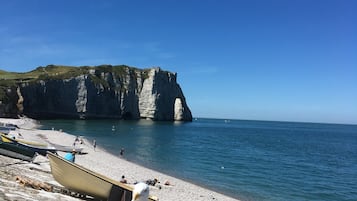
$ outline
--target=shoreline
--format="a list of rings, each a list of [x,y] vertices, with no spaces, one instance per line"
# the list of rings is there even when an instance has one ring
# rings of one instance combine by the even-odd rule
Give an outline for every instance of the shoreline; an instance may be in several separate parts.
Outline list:
[[[143,166],[115,155],[111,153],[99,146],[94,150],[91,142],[87,139],[83,137],[84,144],[75,145],[78,147],[82,147],[84,152],[89,153],[82,155],[76,155],[76,163],[89,169],[104,175],[119,182],[123,174],[129,183],[133,184],[134,182],[145,181],[149,179],[158,179],[159,183],[154,186],[150,186],[150,194],[159,198],[159,200],[195,200],[200,201],[213,200],[238,201],[236,199],[204,187],[198,185],[166,174]],[[9,133],[16,136],[16,132],[21,133],[24,139],[34,141],[45,142],[45,143],[49,142],[66,146],[72,146],[76,136],[68,133],[54,130],[40,130],[36,121],[28,118],[16,119],[6,119],[0,118],[0,122],[11,123],[19,126],[18,130]],[[64,152],[59,152],[59,155],[64,155]],[[170,185],[165,185],[166,181],[170,183]],[[69,197],[68,201],[75,198]]]
[[[225,194],[224,192],[216,191],[209,186],[205,186],[196,181],[187,179],[185,178],[179,178],[181,177],[177,175],[177,176],[171,171],[162,171],[158,170],[153,167],[148,167],[143,164],[139,163],[141,162],[137,162],[134,160],[132,160],[125,158],[120,157],[119,158],[133,164],[137,165],[143,168],[148,169],[155,172],[159,172],[159,173],[182,181],[183,182],[189,183],[191,184],[207,190],[210,191],[220,194],[221,194],[234,200],[239,201],[239,198],[235,198],[234,195],[230,195],[229,193]],[[115,154],[98,145],[96,146],[100,148],[101,149],[103,149],[103,151],[114,156],[114,157],[119,157],[117,156]],[[163,182],[160,183],[163,184]]]

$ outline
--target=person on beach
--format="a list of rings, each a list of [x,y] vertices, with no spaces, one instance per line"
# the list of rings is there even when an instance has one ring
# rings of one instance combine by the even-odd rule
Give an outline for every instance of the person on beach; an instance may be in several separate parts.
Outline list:
[[[123,156],[124,154],[124,148],[121,148],[120,152],[120,156]]]
[[[65,154],[64,158],[69,161],[74,163],[75,161],[75,156],[76,152],[73,148],[72,152],[69,152]]]
[[[156,178],[154,179],[148,179],[146,182],[147,185],[155,186],[157,184],[155,183],[160,183]]]
[[[79,137],[77,135],[73,143],[73,146],[76,146],[77,142],[79,142]]]
[[[96,146],[96,140],[94,138],[93,142],[93,146],[95,152]]]

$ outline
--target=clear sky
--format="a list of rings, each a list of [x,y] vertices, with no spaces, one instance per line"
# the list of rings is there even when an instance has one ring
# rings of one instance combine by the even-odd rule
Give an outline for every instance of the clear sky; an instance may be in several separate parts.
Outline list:
[[[207,117],[240,119],[346,123],[357,124],[357,0],[209,0],[144,0],[106,1],[86,0],[63,0],[59,1],[37,0],[0,0],[0,69],[9,71],[24,72],[49,64],[76,65],[123,64],[140,68],[159,66],[163,69],[178,73],[178,80],[194,117]]]

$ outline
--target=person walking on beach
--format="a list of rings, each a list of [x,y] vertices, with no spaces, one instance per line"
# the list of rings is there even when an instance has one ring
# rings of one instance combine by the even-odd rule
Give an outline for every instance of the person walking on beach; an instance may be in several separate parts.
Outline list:
[[[121,148],[120,152],[120,156],[123,156],[124,154],[124,148]]]
[[[93,142],[93,146],[95,152],[96,146],[96,140],[94,138]]]

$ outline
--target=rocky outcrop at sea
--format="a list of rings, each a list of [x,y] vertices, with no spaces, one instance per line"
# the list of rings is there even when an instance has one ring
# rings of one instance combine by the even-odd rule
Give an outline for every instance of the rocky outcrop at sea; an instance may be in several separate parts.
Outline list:
[[[142,118],[163,121],[192,121],[192,115],[180,86],[177,82],[177,74],[162,70],[161,68],[139,69],[126,66],[117,66],[105,65],[94,67],[87,67],[67,68],[51,65],[46,67],[41,67],[32,72],[39,74],[38,78],[34,79],[17,79],[15,83],[6,87],[2,87],[2,96],[0,96],[0,117],[10,117],[22,114],[35,119],[64,118],[80,119],[105,118],[132,119],[138,119]]]

